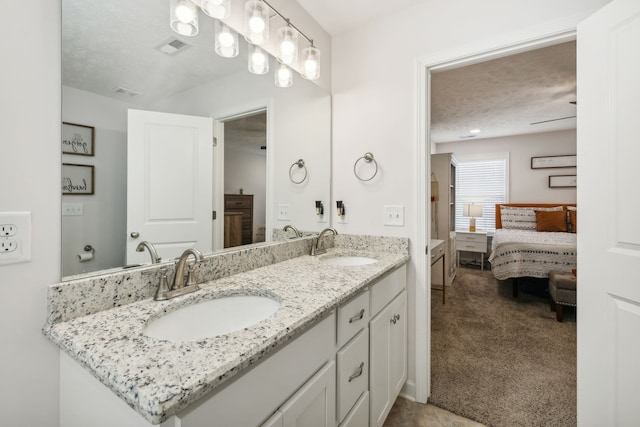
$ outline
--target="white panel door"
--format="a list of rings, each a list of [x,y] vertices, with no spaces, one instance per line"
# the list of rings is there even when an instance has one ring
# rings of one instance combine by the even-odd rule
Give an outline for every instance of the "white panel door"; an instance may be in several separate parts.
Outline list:
[[[187,248],[194,247],[204,252],[211,252],[212,178],[212,119],[208,118],[137,110],[129,110],[128,118],[127,241],[127,264],[149,262],[149,253],[136,252],[137,245],[142,241],[149,241],[155,246],[160,256],[165,260],[177,257]]]
[[[578,26],[577,53],[578,87],[578,170],[580,182],[578,188],[578,281],[577,304],[578,330],[578,426],[640,426],[640,294],[640,197],[638,172],[640,163],[640,138],[638,134],[640,91],[640,0],[615,0]]]

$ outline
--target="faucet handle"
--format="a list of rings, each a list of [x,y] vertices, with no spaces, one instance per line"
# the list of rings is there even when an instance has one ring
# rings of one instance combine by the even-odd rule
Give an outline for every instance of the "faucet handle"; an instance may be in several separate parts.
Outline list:
[[[164,268],[160,270],[160,279],[159,284],[154,297],[154,300],[159,301],[168,299],[167,293],[169,292],[169,287],[167,275],[167,270]]]
[[[197,284],[195,280],[194,279],[193,264],[190,264],[188,267],[187,278],[186,286],[195,285]]]

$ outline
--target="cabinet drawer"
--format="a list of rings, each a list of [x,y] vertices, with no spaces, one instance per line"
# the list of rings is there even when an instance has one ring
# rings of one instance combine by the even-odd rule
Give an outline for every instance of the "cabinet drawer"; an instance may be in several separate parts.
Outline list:
[[[486,252],[486,242],[484,243],[473,242],[463,241],[465,242],[458,241],[457,244],[457,250],[460,251],[482,252]]]
[[[368,370],[369,334],[368,330],[362,330],[356,337],[337,353],[337,408],[338,420],[342,420],[347,415],[358,399],[368,388],[369,368]]]
[[[456,240],[458,244],[461,244],[469,242],[481,243],[486,245],[487,238],[486,234],[482,233],[462,233],[458,232],[456,235]]]
[[[343,422],[339,427],[361,427],[369,425],[369,393],[370,392],[366,391],[360,398],[352,410],[347,416]]]
[[[244,197],[242,198],[235,198],[225,197],[225,210],[233,211],[235,209],[250,209],[252,206],[252,199]]]
[[[432,248],[431,257],[431,261],[432,263],[437,259],[443,255],[445,251],[445,244],[441,244],[436,247]]]
[[[367,290],[346,304],[338,308],[337,317],[337,331],[338,347],[341,347],[345,344],[359,331],[368,325],[369,319],[369,292]]]

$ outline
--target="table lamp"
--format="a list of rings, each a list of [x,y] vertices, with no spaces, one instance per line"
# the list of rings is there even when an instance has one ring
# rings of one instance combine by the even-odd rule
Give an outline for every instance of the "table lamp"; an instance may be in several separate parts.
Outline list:
[[[476,217],[482,217],[483,214],[482,205],[473,203],[469,204],[463,204],[463,216],[470,217],[469,224],[469,232],[476,232]]]

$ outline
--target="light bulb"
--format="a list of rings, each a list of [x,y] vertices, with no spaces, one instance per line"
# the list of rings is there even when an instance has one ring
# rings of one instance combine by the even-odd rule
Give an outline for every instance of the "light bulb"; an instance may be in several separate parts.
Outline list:
[[[261,45],[267,42],[269,37],[269,6],[260,0],[248,0],[245,4],[245,17],[244,21],[245,29],[245,39],[252,44],[257,45]]]
[[[179,34],[187,36],[192,35],[192,26],[187,23],[178,22],[174,25],[176,26],[176,30]]]
[[[218,35],[218,39],[220,46],[225,47],[229,47],[233,45],[234,39],[233,35],[228,32],[223,32]]]
[[[302,52],[302,77],[309,80],[317,80],[320,76],[320,50],[312,46],[305,48]]]
[[[183,23],[187,24],[191,22],[197,12],[195,10],[195,6],[190,1],[181,1],[178,5],[175,10],[175,14],[178,19]]]
[[[293,54],[295,47],[294,43],[290,40],[286,40],[281,43],[280,48],[283,55],[287,55],[288,56]]]
[[[269,69],[268,57],[265,51],[258,46],[254,45],[249,45],[248,68],[251,73],[261,75],[267,73]]]
[[[203,0],[201,6],[202,10],[208,15],[214,18],[219,19],[225,19],[229,17],[230,13],[230,5],[229,0]]]
[[[280,64],[276,72],[276,77],[275,82],[276,86],[281,87],[287,87],[291,86],[293,82],[292,79],[292,71],[284,64]]]
[[[239,51],[237,34],[221,21],[216,20],[214,25],[215,35],[215,52],[222,57],[231,58],[237,56]]]
[[[262,33],[265,29],[266,26],[264,21],[261,16],[252,16],[249,20],[249,27],[252,32],[257,33]]]

